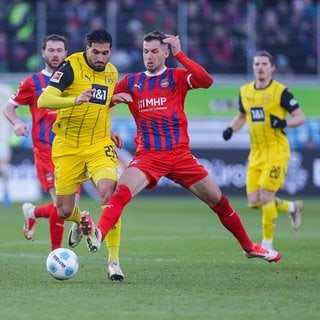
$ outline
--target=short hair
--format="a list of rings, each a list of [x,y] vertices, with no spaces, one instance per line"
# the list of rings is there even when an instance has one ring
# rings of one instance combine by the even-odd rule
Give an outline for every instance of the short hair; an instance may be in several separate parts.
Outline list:
[[[57,34],[50,34],[45,36],[42,41],[42,50],[45,50],[47,45],[48,41],[60,41],[64,43],[65,49],[67,49],[68,42],[67,38],[61,35]]]
[[[275,65],[274,56],[273,58],[272,54],[265,50],[259,50],[261,51],[257,51],[254,55],[254,57],[265,57],[269,58],[271,65]]]
[[[112,37],[110,33],[103,29],[95,29],[86,35],[86,41],[88,46],[91,47],[92,45],[92,43],[110,43],[110,47],[112,47]]]
[[[166,44],[163,41],[166,37],[165,33],[159,30],[157,30],[150,32],[145,35],[143,40],[147,42],[149,42],[153,40],[157,40],[162,44]]]

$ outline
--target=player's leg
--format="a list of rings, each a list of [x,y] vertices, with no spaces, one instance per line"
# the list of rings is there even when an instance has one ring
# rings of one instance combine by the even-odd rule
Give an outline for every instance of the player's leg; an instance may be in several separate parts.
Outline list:
[[[304,206],[304,205],[303,201],[299,200],[294,201],[290,201],[277,197],[275,199],[276,207],[278,211],[279,212],[283,212],[289,214],[290,221],[292,227],[295,231],[298,230],[301,225],[302,221],[301,216]]]
[[[95,156],[93,160],[88,163],[88,172],[92,180],[95,184],[99,194],[101,203],[104,207],[112,195],[115,189],[117,180],[117,158],[114,150],[114,146],[111,144],[107,146],[103,145],[100,152],[98,148],[92,152],[95,152]],[[121,219],[119,219],[109,232],[106,238],[106,245],[108,252],[108,260],[107,275],[108,279],[122,281],[124,277],[123,273],[120,267],[119,256],[121,232]],[[100,240],[94,236],[88,235],[86,237],[89,249],[91,252],[94,248],[98,249]]]
[[[122,281],[124,277],[124,275],[120,267],[119,256],[120,245],[121,235],[121,217],[116,224],[111,228],[106,237],[105,241],[108,252],[107,278],[113,281],[113,280]]]
[[[272,249],[273,243],[274,233],[274,229],[277,216],[277,211],[274,200],[274,195],[273,193],[270,199],[266,199],[267,194],[264,195],[264,203],[262,203],[261,194],[261,188],[262,180],[266,171],[263,171],[265,166],[256,165],[252,165],[249,163],[247,170],[246,189],[248,200],[248,205],[250,208],[261,209],[262,213],[262,220],[261,224],[262,228],[262,246],[265,248]],[[267,189],[265,192],[268,193]]]
[[[278,213],[282,212],[288,214],[290,219],[291,225],[294,230],[298,230],[301,225],[302,221],[301,217],[304,206],[304,205],[303,201],[299,200],[293,201],[286,200],[282,198],[276,196],[275,201],[276,209]],[[248,205],[250,208],[257,209],[261,209],[261,202],[259,201],[248,201]],[[252,198],[256,199],[257,198],[254,194]]]
[[[249,258],[261,258],[269,262],[276,262],[281,258],[281,254],[274,250],[265,250],[260,245],[253,242],[248,235],[236,210],[232,206],[226,196],[223,195],[215,182],[209,175],[205,168],[199,164],[197,160],[193,157],[191,153],[187,153],[183,155],[179,155],[179,161],[177,161],[173,172],[170,176],[175,182],[180,184],[207,204],[217,215],[224,227],[232,233],[242,248],[245,254]],[[181,157],[183,158],[181,162],[179,162]]]
[[[208,176],[191,185],[188,189],[194,194],[209,205],[209,206],[217,215],[224,227],[232,233],[242,248],[247,258],[261,258],[269,262],[276,262],[281,258],[281,254],[274,250],[268,250],[263,248],[260,245],[253,242],[247,233],[237,212],[232,206],[226,196],[221,193],[217,186],[209,176]]]
[[[276,192],[281,189],[284,182],[287,169],[287,162],[282,159],[274,159],[272,163],[267,161],[261,173],[261,176],[259,181],[260,185],[260,197],[262,212],[262,245],[266,248],[272,248],[275,234],[275,229],[278,216],[278,211],[276,205]]]

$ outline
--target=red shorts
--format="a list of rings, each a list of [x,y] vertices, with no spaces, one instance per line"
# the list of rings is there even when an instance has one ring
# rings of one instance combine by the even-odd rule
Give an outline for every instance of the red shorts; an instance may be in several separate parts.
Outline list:
[[[51,150],[43,150],[39,151],[35,151],[34,154],[34,160],[38,178],[40,183],[43,190],[48,191],[49,189],[54,187],[54,166],[52,161],[52,157]]]
[[[206,177],[208,174],[207,170],[203,167],[193,155],[189,149],[177,149],[179,150],[163,151],[149,151],[137,152],[132,160],[129,164],[129,167],[136,167],[145,173],[149,183],[147,189],[154,188],[161,177],[165,177],[186,188],[188,188],[196,182]]]

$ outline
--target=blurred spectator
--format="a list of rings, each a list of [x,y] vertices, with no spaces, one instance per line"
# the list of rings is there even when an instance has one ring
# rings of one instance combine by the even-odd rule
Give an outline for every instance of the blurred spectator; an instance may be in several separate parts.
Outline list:
[[[233,49],[232,44],[230,37],[226,28],[220,25],[214,27],[209,37],[208,42],[208,51],[211,62],[212,67],[215,73],[221,73],[232,72],[231,68],[232,66]]]
[[[318,65],[317,24],[318,14],[317,0],[294,0],[290,1],[262,0],[253,1],[247,0],[228,0],[224,1],[202,0],[99,0],[49,0],[41,2],[46,6],[46,33],[63,33],[70,41],[70,53],[84,49],[84,37],[88,30],[98,27],[112,28],[115,52],[119,53],[118,61],[121,72],[133,72],[141,69],[141,42],[144,34],[154,29],[160,29],[172,34],[179,34],[185,36],[183,50],[200,64],[204,65],[209,72],[228,73],[246,73],[248,69],[247,63],[252,53],[258,49],[266,49],[273,54],[278,64],[278,73],[287,74],[295,73],[302,74],[316,74]],[[0,34],[0,72],[24,72],[36,67],[37,61],[33,55],[37,53],[37,36],[41,33],[37,28],[37,20],[42,18],[36,16],[37,1],[27,0],[0,0],[0,25],[2,34]],[[170,59],[169,65],[175,65],[175,59]],[[255,22],[251,19],[255,17]]]
[[[4,33],[0,33],[0,72],[8,72],[9,70],[8,65],[9,61],[8,54],[9,56],[8,49],[8,42],[7,35]]]

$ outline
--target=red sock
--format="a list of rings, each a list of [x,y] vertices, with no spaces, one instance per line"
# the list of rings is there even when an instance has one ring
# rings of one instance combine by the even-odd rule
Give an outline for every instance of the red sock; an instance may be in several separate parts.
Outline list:
[[[115,224],[119,219],[126,204],[130,201],[132,197],[131,193],[129,189],[126,185],[122,184],[118,185],[114,193],[103,210],[100,217],[99,221],[98,226],[102,234],[102,240],[104,239],[108,232]]]
[[[52,206],[49,219],[49,225],[51,244],[51,250],[53,250],[62,246],[63,235],[64,231],[64,220],[59,217],[57,212],[57,208],[53,205]]]
[[[34,212],[35,217],[38,218],[48,218],[50,217],[50,213],[52,209],[53,203],[48,203],[50,204],[36,206]]]
[[[253,243],[249,237],[237,213],[231,206],[227,198],[223,194],[219,201],[216,205],[211,206],[211,209],[216,212],[221,222],[224,226],[227,229],[235,236],[244,251],[250,251]]]

